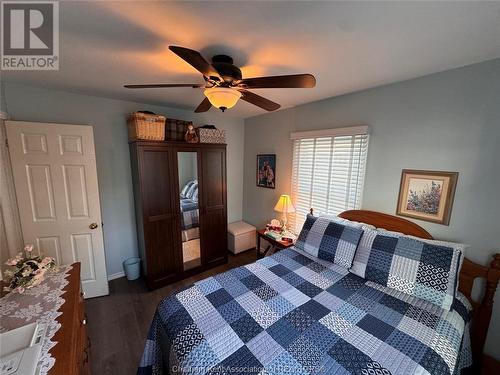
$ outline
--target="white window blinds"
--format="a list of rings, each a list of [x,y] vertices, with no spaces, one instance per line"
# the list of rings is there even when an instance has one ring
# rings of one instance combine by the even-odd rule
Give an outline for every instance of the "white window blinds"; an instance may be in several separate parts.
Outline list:
[[[296,212],[290,219],[290,227],[298,234],[311,207],[316,214],[329,215],[336,215],[345,210],[360,208],[361,204],[369,137],[367,127],[354,127],[356,128],[333,129],[328,131],[292,133],[293,147],[292,196]]]

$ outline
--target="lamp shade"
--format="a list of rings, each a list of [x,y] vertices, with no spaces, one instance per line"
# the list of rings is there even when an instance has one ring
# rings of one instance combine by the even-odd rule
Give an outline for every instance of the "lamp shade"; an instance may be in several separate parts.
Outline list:
[[[205,89],[204,94],[208,99],[213,106],[223,110],[228,109],[234,107],[240,98],[242,94],[237,90],[225,87],[213,87]]]
[[[283,213],[291,213],[295,212],[295,209],[292,203],[290,196],[286,195],[281,195],[277,203],[274,208],[275,211]]]

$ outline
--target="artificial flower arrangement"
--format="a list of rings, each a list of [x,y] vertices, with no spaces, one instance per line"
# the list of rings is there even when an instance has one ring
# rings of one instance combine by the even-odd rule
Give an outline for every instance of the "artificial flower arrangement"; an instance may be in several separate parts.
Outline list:
[[[4,278],[8,286],[3,288],[5,291],[9,291],[21,293],[28,289],[40,284],[43,280],[47,272],[56,266],[54,258],[50,257],[37,256],[33,254],[34,245],[29,244],[24,247],[23,252],[18,253],[17,255],[7,260],[6,265],[11,266],[4,273]]]

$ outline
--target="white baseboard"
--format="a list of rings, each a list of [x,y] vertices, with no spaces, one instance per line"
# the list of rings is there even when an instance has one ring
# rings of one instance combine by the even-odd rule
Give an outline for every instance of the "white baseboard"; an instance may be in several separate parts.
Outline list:
[[[108,280],[109,281],[123,277],[125,277],[125,275],[124,271],[123,271],[109,275],[108,276],[107,278]]]

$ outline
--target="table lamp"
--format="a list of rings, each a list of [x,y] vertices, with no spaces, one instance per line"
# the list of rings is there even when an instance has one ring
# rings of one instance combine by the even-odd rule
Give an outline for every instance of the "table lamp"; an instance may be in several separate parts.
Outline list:
[[[295,209],[292,203],[290,196],[286,195],[281,195],[277,203],[274,208],[275,211],[283,214],[283,223],[282,230],[284,231],[286,230],[287,218],[287,214],[295,212]]]

